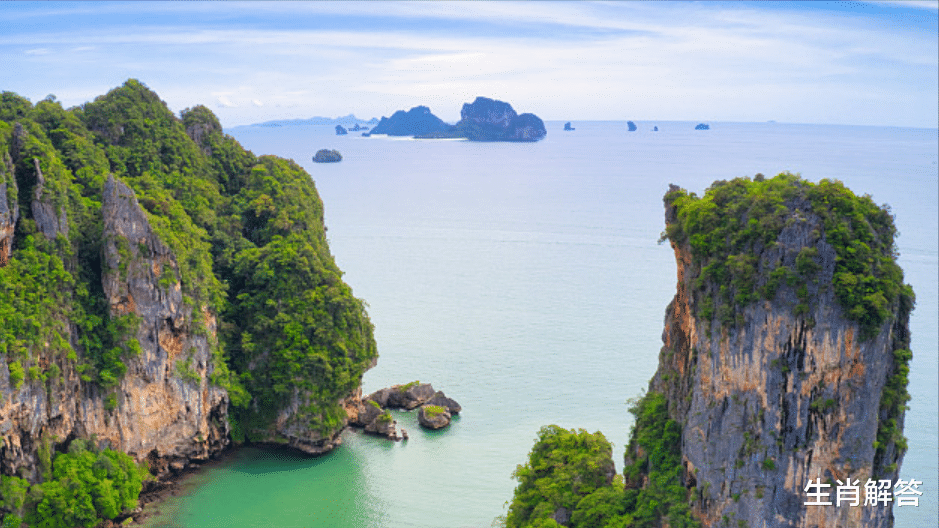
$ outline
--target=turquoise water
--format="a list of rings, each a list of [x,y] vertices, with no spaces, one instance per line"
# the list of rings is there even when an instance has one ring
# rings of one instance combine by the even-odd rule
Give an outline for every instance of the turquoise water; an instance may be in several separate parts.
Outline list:
[[[415,413],[398,413],[399,423],[411,433],[411,441],[396,444],[346,431],[343,447],[319,459],[244,448],[188,480],[185,494],[161,504],[150,526],[189,528],[221,526],[343,527],[488,527],[512,496],[514,467],[524,461],[539,428],[547,424],[601,431],[613,442],[619,469],[630,423],[625,402],[642,391],[657,366],[665,308],[675,291],[675,265],[670,247],[656,243],[663,228],[662,198],[670,182],[700,193],[714,180],[789,170],[810,179],[835,178],[893,208],[900,233],[900,262],[918,295],[912,325],[914,355],[906,429],[910,445],[901,476],[925,481],[920,508],[897,508],[898,526],[937,526],[937,390],[939,190],[936,130],[772,124],[713,123],[710,132],[692,131],[694,123],[639,123],[639,132],[625,133],[625,123],[575,122],[576,132],[561,132],[563,123],[549,123],[549,137],[535,145],[336,137],[331,127],[242,127],[229,131],[250,150],[294,158],[310,172],[324,201],[330,246],[354,293],[368,302],[381,357],[378,366],[364,376],[364,392],[416,379],[432,383],[462,404],[465,412],[447,431],[425,432],[417,426]],[[345,158],[340,164],[313,164],[309,158],[319,148],[337,148]]]

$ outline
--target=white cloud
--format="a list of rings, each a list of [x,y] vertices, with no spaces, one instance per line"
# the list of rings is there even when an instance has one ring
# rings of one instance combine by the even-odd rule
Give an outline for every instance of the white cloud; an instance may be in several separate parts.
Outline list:
[[[217,104],[221,107],[230,108],[234,108],[239,106],[230,101],[227,95],[217,95]]]
[[[252,104],[257,107],[261,107],[264,106],[263,102],[257,99],[252,99]]]

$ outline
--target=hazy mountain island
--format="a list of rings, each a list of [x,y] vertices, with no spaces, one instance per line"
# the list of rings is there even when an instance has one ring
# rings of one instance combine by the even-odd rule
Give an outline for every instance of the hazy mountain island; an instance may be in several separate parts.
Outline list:
[[[658,369],[644,395],[630,402],[635,422],[626,448],[624,474],[615,476],[611,446],[601,433],[543,427],[527,463],[516,470],[517,487],[504,523],[508,527],[720,527],[724,526],[811,527],[893,527],[892,505],[811,507],[805,487],[810,481],[860,480],[862,498],[867,479],[896,481],[906,447],[903,429],[911,354],[908,321],[915,297],[896,262],[895,227],[889,209],[878,207],[868,196],[858,197],[837,181],[808,182],[788,173],[769,179],[758,177],[715,182],[702,198],[672,185],[665,196],[666,228],[663,237],[674,249],[678,269],[677,293],[667,309]],[[836,485],[826,490],[834,505]]]
[[[419,106],[407,111],[397,111],[389,118],[383,117],[377,126],[371,130],[371,134],[385,134],[395,136],[412,136],[418,138],[463,138],[475,141],[519,141],[526,142],[537,141],[545,137],[546,131],[543,121],[532,113],[518,115],[508,103],[478,96],[473,103],[464,103],[461,112],[461,119],[456,125],[448,125],[432,113],[428,107]]]
[[[323,117],[320,116],[304,119],[273,120],[244,126],[261,127],[277,127],[307,125],[341,125],[345,127],[352,127],[356,125],[374,125],[378,123],[378,118],[372,118],[367,121],[356,117],[353,113],[349,115],[335,118]]]

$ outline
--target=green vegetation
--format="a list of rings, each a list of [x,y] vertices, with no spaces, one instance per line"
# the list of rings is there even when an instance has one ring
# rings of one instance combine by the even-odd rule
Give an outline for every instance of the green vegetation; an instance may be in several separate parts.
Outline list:
[[[506,528],[551,527],[559,526],[553,516],[560,510],[570,516],[572,528],[597,528],[622,526],[624,509],[622,481],[614,478],[615,469],[612,459],[612,446],[600,432],[592,433],[582,430],[566,430],[555,425],[548,425],[540,430],[527,464],[518,466],[513,476],[519,481],[505,519]]]
[[[627,460],[623,475],[627,481],[626,498],[627,512],[631,515],[633,524],[636,528],[659,526],[662,520],[666,518],[670,527],[696,527],[700,525],[691,515],[689,505],[689,492],[681,483],[681,426],[669,417],[667,400],[663,394],[651,392],[633,402],[629,410],[635,419],[627,449]],[[643,476],[648,480],[643,488],[638,486]]]
[[[280,409],[299,402],[295,422],[328,435],[341,427],[346,413],[337,403],[354,389],[377,353],[364,302],[354,297],[328,250],[323,221],[323,206],[310,176],[296,163],[271,156],[256,157],[223,132],[217,119],[205,106],[185,109],[178,118],[143,83],[131,80],[82,107],[65,109],[51,97],[36,104],[9,92],[0,93],[0,157],[13,163],[15,179],[4,168],[0,180],[21,209],[9,262],[0,269],[0,368],[7,367],[14,388],[27,383],[53,383],[70,362],[84,381],[105,389],[107,409],[116,409],[119,403],[114,390],[126,372],[128,359],[142,352],[136,336],[140,321],[134,314],[112,314],[103,290],[102,276],[109,273],[128,280],[135,260],[153,258],[152,249],[144,242],[105,238],[101,207],[103,187],[110,173],[133,190],[157,237],[170,249],[174,258],[150,261],[160,288],[181,288],[184,306],[191,310],[181,331],[208,337],[213,359],[210,382],[229,390],[233,428],[240,438],[277,440],[272,421]],[[38,177],[35,159],[45,180],[42,196],[70,226],[53,240],[40,232],[30,206]],[[186,357],[174,366],[175,375],[195,383],[201,378]],[[108,246],[114,248],[121,262],[110,271],[102,256]],[[212,316],[217,317],[217,335],[208,332]]]
[[[758,299],[757,293],[771,300],[783,283],[798,288],[800,302],[795,309],[798,315],[807,315],[811,308],[808,285],[817,286],[821,269],[818,250],[821,243],[828,243],[836,253],[832,280],[835,294],[847,317],[859,324],[864,339],[878,334],[902,296],[912,298],[912,289],[904,284],[902,271],[896,263],[895,228],[889,207],[876,205],[869,196],[857,197],[839,181],[821,180],[818,185],[786,172],[771,179],[740,178],[715,182],[700,198],[683,190],[672,191],[666,197],[666,203],[675,208],[675,220],[669,224],[663,236],[676,244],[688,244],[694,261],[700,270],[697,285],[703,296],[698,315],[708,320],[716,317],[721,324],[733,326],[742,307]],[[812,231],[813,245],[802,248],[795,258],[794,270],[777,261],[770,261],[767,250],[777,247],[777,240],[784,228],[803,221],[811,228],[811,217],[817,217],[820,225]],[[757,280],[760,274],[768,278],[763,281]]]
[[[599,432],[591,434],[583,430],[566,430],[554,425],[543,427],[525,465],[517,468],[514,475],[519,482],[504,521],[506,528],[530,528],[557,527],[569,514],[570,528],[638,528],[662,526],[664,521],[671,527],[695,528],[701,525],[691,515],[688,503],[689,492],[681,483],[680,426],[668,417],[666,397],[657,393],[651,393],[633,402],[630,411],[635,417],[623,476],[614,476],[611,445]]]
[[[81,439],[76,439],[71,442],[67,453],[57,453],[46,470],[44,482],[30,486],[26,480],[12,476],[0,476],[0,516],[3,520],[3,526],[19,526],[24,521],[31,526],[41,528],[57,528],[94,527],[103,519],[114,519],[123,513],[135,509],[144,480],[151,478],[145,466],[136,464],[130,456],[107,449],[99,451]]]
[[[440,406],[432,405],[426,405],[422,407],[425,417],[432,418],[438,415],[445,413],[446,409]]]
[[[410,389],[420,384],[420,382],[416,380],[403,385],[402,385],[398,387],[398,391],[401,393],[405,393],[406,392]]]

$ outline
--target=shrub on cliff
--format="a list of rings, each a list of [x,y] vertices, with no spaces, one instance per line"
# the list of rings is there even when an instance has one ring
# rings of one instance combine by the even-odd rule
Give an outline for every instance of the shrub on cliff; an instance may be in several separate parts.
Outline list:
[[[667,518],[670,527],[696,527],[700,524],[691,516],[687,503],[687,491],[681,483],[681,426],[668,416],[668,403],[664,395],[651,392],[632,402],[629,411],[635,418],[626,452],[626,465],[623,472],[627,483],[625,494],[626,509],[635,528],[658,526],[659,520]],[[643,488],[638,485],[643,481],[647,482]]]
[[[815,184],[790,173],[783,173],[771,179],[745,178],[716,182],[700,197],[680,189],[671,190],[666,196],[666,204],[674,209],[673,221],[669,222],[663,237],[678,245],[689,245],[694,262],[700,266],[699,289],[708,282],[723,285],[716,297],[707,293],[700,305],[701,315],[708,320],[715,314],[721,323],[734,325],[736,311],[758,299],[757,292],[771,300],[782,280],[794,288],[816,279],[819,269],[816,262],[817,254],[807,253],[798,255],[796,269],[781,268],[776,262],[758,261],[756,256],[773,247],[784,227],[804,219],[805,215],[815,215],[821,220],[821,228],[813,233],[815,240],[830,244],[836,253],[832,284],[837,298],[848,318],[858,323],[865,339],[877,333],[902,297],[912,298],[912,290],[903,283],[903,274],[896,262],[895,228],[889,207],[876,205],[870,196],[856,196],[839,181],[823,180]],[[757,291],[754,270],[764,269],[769,280]],[[797,311],[807,313],[809,300],[803,291]]]

